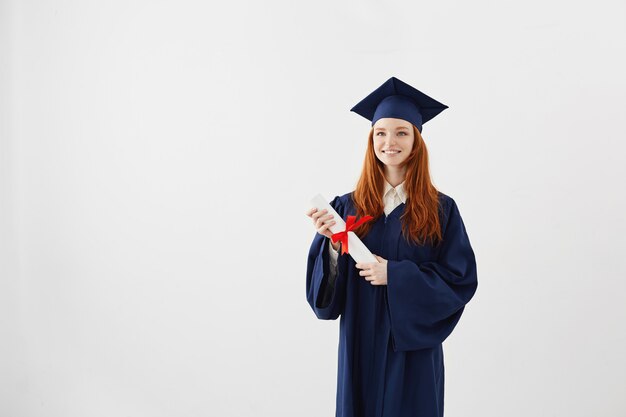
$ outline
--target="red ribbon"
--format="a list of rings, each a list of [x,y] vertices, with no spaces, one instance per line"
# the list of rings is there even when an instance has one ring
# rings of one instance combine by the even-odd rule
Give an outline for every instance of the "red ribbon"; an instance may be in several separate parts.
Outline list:
[[[358,222],[355,222],[357,216],[352,216],[348,215],[346,223],[346,229],[343,231],[331,235],[331,239],[334,244],[338,241],[341,241],[342,246],[341,253],[342,255],[348,253],[348,232],[353,230],[362,224],[374,218],[371,216],[365,216],[361,218]]]

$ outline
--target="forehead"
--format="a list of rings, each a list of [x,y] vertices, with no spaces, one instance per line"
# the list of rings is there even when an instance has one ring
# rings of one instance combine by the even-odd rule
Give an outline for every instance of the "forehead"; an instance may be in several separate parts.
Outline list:
[[[382,118],[377,120],[373,127],[376,129],[392,129],[405,128],[410,129],[411,123],[407,121],[402,119],[392,118]]]

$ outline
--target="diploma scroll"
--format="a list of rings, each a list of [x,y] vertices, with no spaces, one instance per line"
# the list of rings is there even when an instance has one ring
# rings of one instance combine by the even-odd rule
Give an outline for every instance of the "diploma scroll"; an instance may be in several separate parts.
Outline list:
[[[355,262],[371,263],[374,262],[378,263],[378,261],[356,234],[350,230],[348,233],[348,244],[349,250],[348,254],[353,258]],[[347,228],[345,222],[321,194],[318,194],[311,199],[311,204],[319,210],[317,211],[327,210],[327,214],[332,214],[336,223],[330,226],[329,229],[334,233],[338,233],[343,231]]]

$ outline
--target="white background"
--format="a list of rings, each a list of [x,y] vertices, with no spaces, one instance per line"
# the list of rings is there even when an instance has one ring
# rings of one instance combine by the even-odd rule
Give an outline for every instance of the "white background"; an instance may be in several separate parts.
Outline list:
[[[330,198],[353,190],[361,169],[370,122],[348,109],[393,75],[450,106],[423,127],[435,186],[457,201],[477,257],[480,285],[453,334],[445,341],[447,417],[626,416],[626,327],[625,200],[626,4],[622,1],[358,1],[169,2],[117,1],[3,1],[0,5],[0,415],[9,417],[176,416],[332,416],[335,410],[338,321],[317,321],[305,297],[306,256],[315,232],[305,212],[314,193]]]

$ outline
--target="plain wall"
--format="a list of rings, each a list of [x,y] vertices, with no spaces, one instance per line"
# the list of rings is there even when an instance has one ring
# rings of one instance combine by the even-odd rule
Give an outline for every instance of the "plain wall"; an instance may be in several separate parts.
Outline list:
[[[305,298],[306,255],[316,232],[305,213],[314,194],[331,198],[353,190],[361,170],[370,122],[348,109],[393,75],[450,106],[423,127],[435,186],[457,201],[478,261],[479,287],[453,334],[445,341],[446,417],[626,416],[626,325],[625,200],[626,5],[623,1],[427,2],[371,1],[319,2],[53,1],[3,1],[0,7],[0,415],[13,417],[182,416],[332,416],[335,410],[338,322],[317,320]]]

